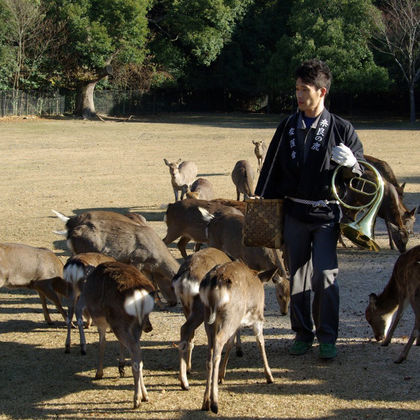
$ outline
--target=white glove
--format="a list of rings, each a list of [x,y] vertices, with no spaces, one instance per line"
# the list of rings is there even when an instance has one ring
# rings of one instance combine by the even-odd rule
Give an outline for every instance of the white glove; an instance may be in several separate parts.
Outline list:
[[[352,167],[357,163],[357,159],[356,158],[352,152],[351,149],[342,143],[341,142],[338,146],[334,146],[332,150],[332,155],[331,159],[340,165],[347,167]]]

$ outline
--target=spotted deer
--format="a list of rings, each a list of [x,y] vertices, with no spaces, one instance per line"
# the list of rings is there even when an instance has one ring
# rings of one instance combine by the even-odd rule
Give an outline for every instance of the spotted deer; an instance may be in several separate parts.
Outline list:
[[[401,318],[406,307],[411,304],[415,317],[415,321],[413,329],[407,343],[394,363],[400,363],[406,359],[409,351],[415,339],[416,345],[420,345],[420,245],[419,245],[400,255],[395,263],[391,277],[387,285],[379,296],[373,293],[369,297],[369,303],[365,313],[366,319],[373,329],[374,335],[377,341],[382,341],[382,346],[387,346],[391,341],[394,332]]]
[[[257,141],[252,141],[255,147],[254,148],[254,154],[256,155],[258,164],[257,172],[259,172],[260,171],[265,158],[267,152],[267,148],[265,143],[262,139]]]
[[[200,284],[199,293],[205,308],[205,326],[208,339],[207,374],[206,387],[203,400],[202,409],[207,411],[211,409],[214,413],[218,413],[218,382],[222,383],[225,377],[226,370],[229,354],[232,348],[236,332],[241,327],[252,326],[263,361],[265,375],[267,383],[273,383],[273,378],[266,356],[263,332],[264,310],[264,291],[263,282],[269,281],[275,273],[276,269],[259,273],[250,269],[242,261],[232,261],[215,267],[208,272]],[[225,357],[219,371],[222,350],[226,346]]]

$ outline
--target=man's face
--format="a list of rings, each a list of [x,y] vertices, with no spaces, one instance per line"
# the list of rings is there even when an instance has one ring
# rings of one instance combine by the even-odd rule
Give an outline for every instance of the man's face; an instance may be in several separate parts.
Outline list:
[[[304,83],[299,77],[296,81],[296,96],[299,110],[303,111],[307,117],[312,117],[317,116],[323,109],[324,100],[326,92],[326,88],[322,88],[318,89],[316,86],[309,84]]]

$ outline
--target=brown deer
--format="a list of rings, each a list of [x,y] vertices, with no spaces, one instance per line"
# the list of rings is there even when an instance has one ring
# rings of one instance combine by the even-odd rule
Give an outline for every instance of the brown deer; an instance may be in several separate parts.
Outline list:
[[[42,305],[44,318],[47,324],[52,324],[46,302],[46,298],[51,300],[66,321],[67,315],[61,304],[60,296],[65,296],[68,292],[68,288],[62,277],[63,275],[63,263],[52,251],[45,248],[33,247],[25,244],[7,243],[2,243],[0,246],[0,287],[19,288],[26,288],[36,290],[40,297]]]
[[[244,197],[244,201],[248,198],[253,196],[254,186],[253,188],[253,183],[255,176],[254,171],[250,164],[247,160],[239,160],[235,165],[231,175],[232,180],[236,188],[237,198],[236,198],[239,202],[240,198],[240,194],[242,193]]]
[[[191,161],[183,161],[180,159],[176,162],[170,162],[166,159],[164,159],[164,163],[169,167],[169,171],[171,176],[171,182],[175,197],[175,201],[178,201],[178,191],[181,191],[181,195],[180,199],[182,200],[188,189],[191,185],[195,179],[197,175],[197,167],[195,163]]]
[[[140,343],[140,338],[145,321],[154,306],[154,286],[144,275],[133,266],[118,262],[106,262],[99,265],[89,274],[83,291],[86,302],[86,306],[99,332],[99,353],[98,364],[95,379],[101,379],[103,375],[103,361],[107,328],[111,328],[120,343],[119,371],[121,377],[124,376],[124,348],[128,350],[131,358],[132,372],[134,380],[134,408],[138,408],[141,401],[148,401],[147,391],[143,379],[143,364]]]
[[[215,200],[208,201],[208,200],[186,199],[168,205],[165,216],[165,220],[167,227],[167,233],[163,241],[167,246],[181,236],[177,246],[180,251],[183,258],[187,258],[186,246],[191,239],[198,244],[195,247],[196,252],[202,243],[207,243],[208,239],[206,230],[207,226],[207,222],[203,221],[202,215],[198,207],[205,208],[211,214],[218,212],[232,212],[241,213],[232,206],[226,206]]]
[[[365,313],[366,319],[372,328],[377,341],[382,341],[383,347],[388,345],[407,305],[410,303],[413,309],[415,316],[415,323],[411,334],[407,343],[397,359],[394,363],[400,363],[405,360],[414,341],[416,339],[416,345],[420,345],[420,245],[419,245],[400,255],[395,263],[391,277],[387,285],[379,296],[373,293],[369,297],[369,303]]]
[[[200,296],[205,308],[205,326],[208,339],[207,380],[202,409],[207,411],[211,409],[214,413],[218,413],[218,383],[224,380],[228,358],[238,329],[247,326],[252,326],[264,364],[264,372],[267,383],[273,383],[273,377],[266,357],[263,332],[264,310],[264,291],[263,282],[269,281],[277,269],[259,273],[250,269],[242,261],[233,261],[215,267],[208,272],[200,284]],[[225,357],[219,372],[222,349],[226,345]]]
[[[262,139],[257,141],[252,141],[255,147],[254,148],[254,154],[255,154],[257,158],[258,166],[257,172],[259,172],[260,171],[265,158],[267,152],[267,148],[265,143]]]
[[[181,337],[179,345],[180,372],[179,377],[182,389],[188,390],[189,386],[187,377],[187,373],[191,371],[191,357],[194,346],[193,342],[195,331],[204,321],[204,306],[199,295],[199,286],[206,273],[216,265],[232,261],[225,253],[217,249],[209,247],[199,251],[187,257],[172,280],[172,284],[177,295],[182,305],[186,321],[181,328]],[[242,350],[240,347],[240,336],[238,330],[237,339],[237,355],[242,356]]]
[[[69,301],[67,323],[67,336],[65,346],[65,353],[70,353],[71,341],[71,334],[73,314],[76,313],[76,321],[79,329],[81,354],[86,356],[86,342],[83,323],[83,313],[86,305],[83,291],[87,276],[98,265],[104,262],[116,261],[113,257],[103,255],[103,254],[91,252],[78,254],[69,258],[64,266],[63,273],[64,280],[71,285],[71,291],[68,297]],[[90,327],[90,316],[86,311],[85,315],[87,318],[87,327]]]
[[[282,316],[287,314],[290,300],[290,287],[287,268],[282,251],[263,247],[248,247],[243,244],[243,228],[245,219],[243,214],[223,213],[216,213],[212,215],[204,209],[200,209],[204,219],[208,224],[208,245],[214,247],[223,251],[233,259],[240,259],[252,269],[259,271],[267,270],[278,267],[279,271],[273,278],[276,288],[276,295]]]
[[[403,198],[403,194],[406,183],[400,184],[399,183],[390,165],[385,161],[369,155],[364,154],[366,161],[374,166],[378,170],[382,177],[393,185],[397,191],[397,192],[401,200]]]
[[[212,200],[214,197],[214,193],[212,185],[207,179],[203,178],[198,178],[193,182],[191,186],[186,193],[186,198],[200,199],[205,200]]]
[[[67,239],[67,245],[73,254],[96,252],[113,257],[120,262],[132,264],[158,285],[160,291],[170,306],[177,305],[176,297],[171,285],[171,280],[179,268],[179,264],[159,237],[153,228],[149,226],[137,217],[133,219],[120,213],[108,211],[89,211],[70,217],[65,216],[54,210],[55,215],[65,222],[66,230],[58,233],[66,235]]]

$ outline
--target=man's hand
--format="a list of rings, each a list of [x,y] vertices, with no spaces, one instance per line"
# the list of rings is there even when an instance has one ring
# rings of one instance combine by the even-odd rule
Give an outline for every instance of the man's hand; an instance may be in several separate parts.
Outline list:
[[[353,154],[350,148],[349,148],[341,142],[338,146],[334,146],[332,150],[332,155],[331,159],[338,164],[343,166],[352,168],[357,162],[356,158]]]

